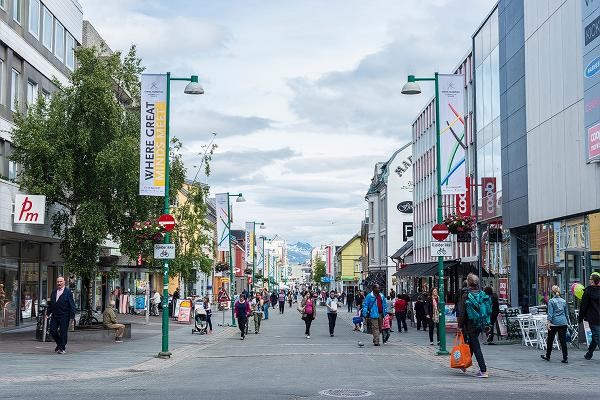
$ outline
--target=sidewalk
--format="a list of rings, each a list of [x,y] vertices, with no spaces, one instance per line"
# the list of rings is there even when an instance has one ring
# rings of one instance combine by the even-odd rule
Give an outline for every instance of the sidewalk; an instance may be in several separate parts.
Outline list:
[[[588,361],[583,358],[586,349],[583,344],[579,349],[569,346],[569,364],[565,365],[560,362],[562,355],[560,350],[554,349],[551,358],[551,362],[546,362],[539,357],[545,351],[530,347],[525,347],[518,343],[502,341],[496,341],[497,345],[483,345],[482,349],[486,363],[491,376],[497,374],[510,376],[516,374],[521,377],[528,376],[537,377],[546,376],[550,379],[566,379],[573,381],[589,382],[597,380],[600,372],[600,351],[596,351],[594,359]],[[383,347],[407,347],[415,353],[437,364],[450,367],[448,356],[436,356],[437,346],[430,346],[428,332],[418,330],[408,324],[408,332],[398,333],[395,319],[389,342]],[[362,341],[366,346],[371,346],[371,335],[355,331],[358,340]],[[355,313],[348,313],[344,311],[337,315],[349,325],[353,327],[351,320]],[[446,344],[448,352],[452,349],[455,337],[455,333],[447,334]],[[474,364],[476,369],[477,364],[475,359],[472,360]]]
[[[234,328],[214,326],[214,333],[210,335],[192,335],[193,324],[179,324],[171,319],[170,324],[169,349],[174,355],[168,360],[156,359],[157,354],[161,351],[162,329],[160,317],[150,317],[150,325],[145,325],[145,316],[118,315],[118,321],[132,323],[132,338],[120,343],[101,341],[68,341],[66,355],[58,355],[54,353],[55,342],[40,342],[35,339],[35,325],[28,330],[21,330],[0,334],[0,357],[3,361],[0,365],[0,385],[13,382],[65,379],[85,379],[91,377],[110,377],[167,368],[208,346],[214,345],[225,334],[230,334]],[[69,337],[82,333],[78,332],[69,332]]]

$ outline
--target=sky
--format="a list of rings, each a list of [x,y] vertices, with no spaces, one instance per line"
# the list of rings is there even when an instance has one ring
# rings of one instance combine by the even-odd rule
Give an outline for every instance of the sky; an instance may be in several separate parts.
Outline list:
[[[471,37],[495,4],[495,0],[413,0],[377,1],[339,0],[317,1],[243,0],[235,1],[163,0],[80,0],[85,15],[112,49],[126,51],[134,43],[148,73],[170,72],[177,77],[199,76],[206,94],[195,97],[183,94],[184,82],[174,82],[172,86],[171,133],[182,141],[184,161],[191,179],[195,176],[205,147],[213,138],[218,147],[212,159],[210,176],[199,175],[199,181],[210,184],[212,194],[224,192],[243,193],[246,202],[234,203],[234,227],[243,227],[245,221],[265,222],[267,236],[278,235],[289,242],[304,241],[313,245],[330,244],[342,245],[359,231],[366,207],[365,196],[378,161],[386,161],[394,151],[411,140],[411,123],[433,95],[433,85],[422,84],[423,93],[418,96],[403,96],[401,90],[407,75],[432,76],[434,72],[452,72],[471,46]]]

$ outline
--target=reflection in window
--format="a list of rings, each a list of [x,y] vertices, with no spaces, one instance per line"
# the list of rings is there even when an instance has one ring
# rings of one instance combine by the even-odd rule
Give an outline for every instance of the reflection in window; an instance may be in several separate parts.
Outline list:
[[[491,84],[491,61],[489,57],[484,60],[483,65],[483,76],[482,81],[483,99],[483,126],[489,124],[492,120],[492,107],[491,101],[492,97]]]
[[[497,118],[500,114],[500,98],[499,75],[499,47],[496,47],[492,52],[489,57],[491,65],[491,102],[492,100],[491,109],[491,113],[492,119]]]
[[[482,88],[483,86],[482,78],[483,80],[482,68],[481,64],[476,70],[476,87],[475,85],[476,93],[476,125],[477,123],[476,131],[478,132],[482,129],[484,125],[483,116],[483,98],[482,96],[483,92]]]

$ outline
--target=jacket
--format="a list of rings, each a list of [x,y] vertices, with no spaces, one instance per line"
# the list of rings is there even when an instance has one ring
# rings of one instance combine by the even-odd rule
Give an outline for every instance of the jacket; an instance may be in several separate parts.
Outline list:
[[[377,302],[375,295],[371,291],[366,297],[363,303],[362,309],[363,311],[363,316],[373,318],[377,318],[385,316],[387,313],[387,303],[385,298],[383,294],[379,293],[382,303],[383,312],[381,315],[379,312]]]
[[[385,314],[387,315],[383,318],[382,325],[381,329],[391,329],[393,318],[390,314]]]
[[[580,309],[579,320],[580,324],[583,320],[587,320],[590,325],[600,325],[600,286],[588,286],[585,290],[583,295],[581,304]]]
[[[48,303],[48,307],[49,313],[56,317],[67,316],[71,319],[75,318],[76,307],[74,301],[72,293],[69,288],[65,287],[62,294],[57,301],[56,298],[57,293],[57,289],[54,289],[50,297],[50,302]]]
[[[551,325],[559,326],[563,326],[568,325],[568,307],[566,301],[560,297],[556,296],[548,301],[547,314],[547,319]]]
[[[250,302],[246,301],[243,303],[236,301],[234,308],[234,314],[236,318],[242,317],[246,317],[247,318],[250,314],[251,313]],[[245,310],[245,314],[244,316],[240,316],[238,315],[238,311],[239,309],[243,309]]]
[[[307,302],[307,299],[303,298],[301,302],[302,315],[302,319],[307,318],[305,317],[309,316],[305,311],[306,306]],[[313,298],[311,298],[310,301],[312,301],[313,311],[312,316],[313,320],[316,316],[316,307],[317,301]]]
[[[417,301],[415,304],[415,313],[417,318],[424,318],[426,314],[425,306],[425,302],[421,301]]]
[[[459,303],[459,307],[460,313],[457,313],[457,318],[458,326],[462,329],[464,333],[478,333],[482,331],[475,326],[469,319],[467,315],[466,308],[465,304],[469,294],[477,295],[480,291],[479,287],[475,289],[471,289],[463,293],[463,294]]]
[[[407,311],[407,303],[405,299],[401,298],[395,300],[394,305],[395,312],[398,312],[403,313]]]
[[[433,299],[430,295],[427,300],[425,306],[425,312],[434,323],[439,323],[439,310],[437,306],[434,306]]]
[[[117,324],[118,322],[117,321],[115,312],[113,308],[109,306],[104,310],[103,315],[103,325],[107,326],[113,324]]]

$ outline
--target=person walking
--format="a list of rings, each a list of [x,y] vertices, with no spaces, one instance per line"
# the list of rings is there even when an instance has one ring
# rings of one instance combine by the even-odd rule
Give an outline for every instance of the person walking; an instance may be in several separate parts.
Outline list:
[[[499,325],[497,321],[499,313],[500,313],[499,306],[499,301],[498,296],[494,293],[492,288],[488,286],[483,290],[490,298],[492,302],[492,310],[490,318],[490,331],[488,336],[487,345],[494,345],[494,329],[496,329],[497,336],[500,338],[500,330]]]
[[[170,316],[176,319],[177,317],[177,315],[175,315],[175,311],[177,308],[177,302],[180,298],[179,288],[177,287],[173,293],[172,295],[172,299],[170,312]]]
[[[363,303],[365,298],[365,295],[363,291],[358,291],[354,299],[356,308],[362,312]]]
[[[547,308],[547,316],[548,330],[546,354],[540,357],[548,362],[553,349],[554,340],[557,333],[558,335],[563,358],[561,362],[566,364],[568,361],[568,350],[566,340],[566,336],[568,324],[568,307],[566,301],[560,297],[560,289],[556,284],[551,288],[553,297],[548,301]]]
[[[279,309],[279,313],[282,314],[284,313],[285,307],[286,296],[284,290],[282,289],[279,294],[278,297]]]
[[[288,291],[287,298],[288,304],[290,308],[292,307],[293,299],[292,291],[290,291],[292,290]]]
[[[380,287],[378,284],[374,284],[372,288],[372,292],[367,295],[363,303],[363,314],[371,323],[371,327],[373,338],[373,342],[374,346],[380,346],[379,342],[380,338],[383,317],[387,314],[387,305],[386,300],[380,291]]]
[[[382,324],[382,335],[383,343],[386,344],[389,339],[394,315],[394,309],[390,308],[387,313],[383,319]]]
[[[123,342],[122,338],[124,333],[125,325],[118,323],[116,318],[115,307],[115,301],[111,300],[108,307],[104,309],[103,316],[103,326],[107,328],[107,329],[111,329],[115,330],[115,342],[119,343]]]
[[[210,301],[208,296],[203,297],[203,307],[205,311],[206,315],[206,321],[208,325],[209,330],[208,331],[209,334],[212,333],[213,329],[211,318],[212,314],[212,310]]]
[[[244,340],[247,329],[248,317],[250,316],[251,312],[250,304],[246,299],[244,294],[240,294],[240,295],[234,306],[234,314],[237,319],[238,323],[238,327],[241,333],[241,340]]]
[[[430,295],[427,300],[425,310],[426,308],[426,320],[428,324],[429,333],[430,345],[434,345],[433,335],[435,329],[437,342],[439,344],[440,341],[439,336],[439,298],[437,288],[433,288]]]
[[[270,302],[268,290],[264,289],[262,294],[263,306],[264,315],[263,320],[268,320],[269,318],[269,312]]]
[[[273,291],[270,296],[271,305],[274,310],[276,305],[277,304],[278,296],[275,291]]]
[[[581,307],[580,305],[579,323],[582,324],[584,320],[588,322],[592,335],[592,339],[588,348],[588,350],[584,357],[587,360],[591,360],[594,352],[600,345],[600,273],[596,272],[593,272],[590,277],[590,285],[586,288],[582,297]]]
[[[336,296],[336,291],[332,290],[329,297],[326,301],[327,312],[329,327],[329,331],[330,337],[333,337],[336,323],[338,306],[338,300]]]
[[[264,307],[264,303],[259,293],[257,293],[255,297],[252,301],[252,310],[254,322],[255,330],[255,334],[259,334],[261,322],[262,320]]]
[[[417,330],[420,330],[422,325],[423,326],[423,330],[426,330],[426,314],[425,303],[422,295],[419,295],[415,304],[415,315],[417,323]]]
[[[316,317],[316,303],[311,293],[310,292],[306,292],[299,309],[302,315],[302,319],[305,323],[305,335],[307,339],[310,339],[310,329],[312,322]]]
[[[59,354],[66,354],[66,346],[68,338],[68,331],[69,321],[75,318],[76,308],[71,290],[65,287],[65,281],[63,276],[58,276],[56,283],[56,287],[51,294],[48,306],[48,313],[51,317],[49,331],[56,343],[55,352]]]
[[[479,341],[479,337],[486,325],[489,325],[489,317],[491,314],[491,299],[479,288],[479,278],[473,274],[468,274],[467,279],[468,291],[463,294],[459,305],[461,311],[457,318],[459,328],[463,333],[470,347],[471,355],[475,354],[476,359],[479,366],[478,378],[488,378],[489,376]],[[467,371],[463,368],[463,372]]]
[[[347,303],[347,308],[349,313],[353,313],[354,293],[353,291],[349,291],[346,299]]]
[[[395,315],[397,321],[398,333],[400,333],[403,328],[406,333],[407,331],[407,325],[406,321],[407,311],[407,303],[404,297],[400,294],[398,294],[393,306]]]

